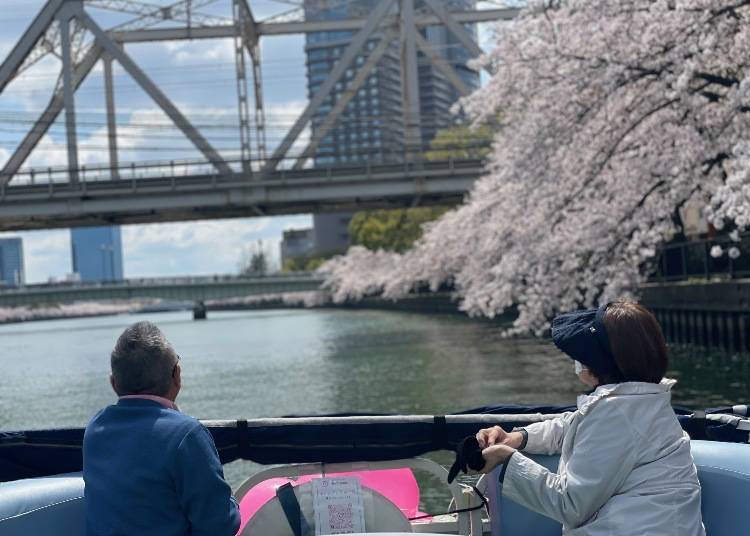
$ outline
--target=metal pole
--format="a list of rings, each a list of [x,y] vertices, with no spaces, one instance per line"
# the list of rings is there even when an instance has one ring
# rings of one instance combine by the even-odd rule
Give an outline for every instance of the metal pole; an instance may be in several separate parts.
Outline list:
[[[404,129],[406,156],[406,160],[413,160],[421,152],[422,146],[420,112],[420,101],[416,41],[415,35],[417,31],[414,21],[414,0],[401,0],[401,25],[402,57],[401,65],[402,83],[402,99],[404,110]]]
[[[64,102],[67,142],[68,164],[70,181],[74,183],[78,183],[78,158],[76,125],[73,82],[72,80],[73,68],[71,56],[70,25],[72,18],[70,13],[66,10],[59,15],[59,22],[61,35]]]
[[[264,115],[261,61],[260,44],[260,36],[254,16],[247,0],[235,0],[235,6],[239,16],[239,31],[251,60],[253,80],[254,100],[254,111],[257,157],[261,162],[265,161],[266,157],[265,114]]]
[[[112,66],[112,58],[110,54],[106,54],[103,59],[104,65],[105,88],[107,117],[108,135],[110,170],[110,176],[112,180],[120,179],[117,143],[116,111],[115,109],[113,75]]]
[[[265,126],[265,117],[263,99],[261,57],[260,48],[257,43],[252,49],[251,60],[253,71],[254,96],[255,104],[255,120],[257,155],[261,161],[265,161],[267,156]]]
[[[234,0],[233,5],[234,20],[236,31],[234,39],[235,55],[236,77],[237,86],[240,140],[241,158],[243,171],[248,177],[251,173],[250,164],[251,153],[250,142],[250,127],[248,97],[248,92],[242,26],[242,13],[240,9],[240,0]]]
[[[703,254],[704,266],[704,277],[707,281],[709,278],[709,248],[708,241],[703,241],[703,250],[704,256]]]
[[[687,279],[687,260],[686,249],[687,245],[684,241],[680,246],[680,250],[682,269],[682,278],[683,280]]]

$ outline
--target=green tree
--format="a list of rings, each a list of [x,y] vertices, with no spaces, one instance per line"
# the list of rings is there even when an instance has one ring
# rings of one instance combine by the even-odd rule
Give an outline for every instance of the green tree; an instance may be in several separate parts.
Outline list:
[[[321,255],[303,255],[285,259],[282,268],[282,272],[312,272],[316,270],[328,260],[336,254],[332,253],[331,254]],[[340,254],[344,252],[336,252]]]
[[[361,245],[372,250],[383,249],[398,252],[407,251],[422,235],[422,227],[425,223],[435,220],[447,212],[448,207],[435,207],[409,209],[379,210],[356,213],[349,224],[350,241],[354,245]],[[483,125],[476,128],[460,125],[439,130],[430,144],[430,150],[425,153],[426,160],[434,161],[455,158],[484,158],[490,151],[496,128],[491,125]]]
[[[269,256],[261,240],[251,246],[243,252],[240,262],[239,271],[241,275],[248,275],[263,276],[268,272],[269,266],[268,260]]]
[[[361,245],[372,250],[383,249],[391,251],[402,252],[410,248],[412,244],[422,236],[422,225],[438,218],[447,211],[448,207],[418,207],[420,208],[369,211],[356,213],[349,224],[350,241],[354,245]]]
[[[426,159],[431,161],[446,160],[453,158],[463,158],[467,159],[478,158],[484,158],[490,151],[495,131],[490,125],[483,125],[476,128],[468,126],[456,126],[439,130],[430,144],[430,149],[425,154]]]

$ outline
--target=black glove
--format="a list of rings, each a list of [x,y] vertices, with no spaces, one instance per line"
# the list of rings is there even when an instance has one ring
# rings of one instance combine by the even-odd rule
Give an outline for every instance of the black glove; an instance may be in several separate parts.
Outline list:
[[[460,470],[467,474],[467,467],[476,471],[480,471],[485,465],[485,461],[482,455],[482,450],[475,436],[467,436],[457,445],[456,452],[456,458],[452,466],[449,471],[448,478],[448,484],[452,483]]]

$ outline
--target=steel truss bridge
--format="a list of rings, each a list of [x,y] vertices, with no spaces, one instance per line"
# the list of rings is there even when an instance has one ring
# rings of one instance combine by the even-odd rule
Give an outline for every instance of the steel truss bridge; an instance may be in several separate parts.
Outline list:
[[[442,24],[474,57],[483,53],[464,24],[515,18],[518,8],[455,11],[450,2],[438,0],[379,0],[374,8],[347,20],[307,21],[299,4],[289,12],[258,22],[247,0],[231,0],[232,17],[227,19],[201,13],[201,9],[217,0],[179,0],[164,6],[140,0],[48,0],[0,67],[0,95],[12,81],[48,55],[60,57],[61,73],[49,102],[0,171],[0,230],[25,229],[281,214],[459,201],[482,170],[480,161],[425,162],[422,156],[421,124],[417,59],[420,53],[463,96],[470,90],[450,64],[422,37],[419,29]],[[129,44],[219,38],[234,40],[240,160],[228,161],[212,145],[205,135],[189,120],[125,49]],[[309,168],[309,163],[322,139],[337,125],[345,109],[394,42],[400,48],[405,165],[361,165],[355,168]],[[263,37],[327,31],[350,31],[354,34],[326,79],[278,145],[267,153],[260,44]],[[118,161],[117,107],[112,74],[114,61],[136,82],[201,154],[204,162],[148,164]],[[93,169],[79,165],[76,107],[76,91],[101,61],[103,67],[108,165]],[[68,166],[54,170],[23,169],[25,162],[55,121],[64,116]],[[289,151],[336,86],[343,82],[346,87],[302,151],[292,156]],[[133,15],[130,21],[105,29],[88,13],[90,7]],[[362,61],[368,41],[379,40]],[[346,0],[314,0],[327,5]],[[354,70],[354,76],[347,82],[346,70]]]

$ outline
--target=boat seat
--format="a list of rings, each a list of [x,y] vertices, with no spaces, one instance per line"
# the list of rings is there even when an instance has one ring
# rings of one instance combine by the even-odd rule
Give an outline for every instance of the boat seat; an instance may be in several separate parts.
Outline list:
[[[0,483],[0,535],[5,536],[27,536],[37,534],[53,534],[57,536],[85,536],[84,482],[80,473],[66,474]],[[363,492],[366,527],[368,531],[408,533],[412,532],[410,524],[399,508],[378,492],[364,487]],[[292,533],[276,497],[275,498],[263,506],[249,522],[241,534],[271,534],[282,536]],[[295,488],[305,515],[310,520],[312,509],[312,492],[305,493],[306,487],[311,488],[310,483],[301,486],[303,495]]]
[[[722,443],[707,441],[692,441],[691,450],[697,467],[702,489],[702,515],[707,534],[711,536],[734,536],[742,534],[750,534],[750,514],[747,509],[750,495],[750,444],[730,443]]]
[[[747,499],[750,495],[750,444],[724,443],[693,440],[691,444],[692,454],[697,467],[702,489],[702,515],[707,534],[711,536],[735,536],[741,534],[750,534],[750,515],[747,511]],[[503,498],[498,502],[497,497],[498,487],[491,484],[497,480],[497,473],[489,480],[488,493],[491,506],[492,536],[512,536],[520,534],[533,534],[537,536],[560,536],[562,529],[559,523],[527,509],[511,500]],[[530,456],[535,460],[551,470],[556,472],[559,461],[559,456]]]
[[[67,536],[85,536],[84,484],[80,473],[66,474],[0,483],[0,533],[4,536],[54,535]]]

